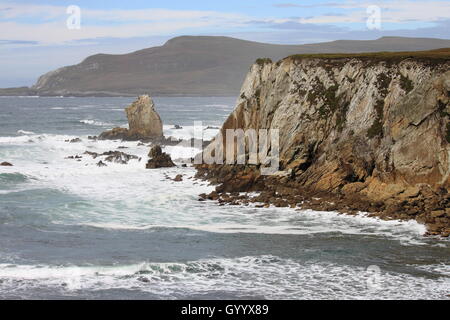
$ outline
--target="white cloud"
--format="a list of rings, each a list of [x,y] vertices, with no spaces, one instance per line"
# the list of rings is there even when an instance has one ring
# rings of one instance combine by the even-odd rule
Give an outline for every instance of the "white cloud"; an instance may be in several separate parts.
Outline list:
[[[69,30],[66,26],[67,14],[66,7],[46,5],[27,5],[11,3],[0,3],[0,40],[36,41],[43,45],[68,43],[79,40],[101,38],[128,38],[175,34],[184,32],[189,33],[220,33],[224,30],[242,30],[249,28],[268,27],[272,24],[282,25],[290,22],[314,25],[321,27],[327,25],[365,22],[367,18],[366,8],[370,5],[379,5],[382,10],[382,23],[397,23],[400,29],[402,23],[414,21],[423,22],[436,22],[450,18],[450,1],[425,0],[413,1],[400,0],[388,1],[357,1],[352,0],[319,5],[328,9],[326,13],[310,17],[288,18],[271,17],[259,18],[254,18],[239,14],[212,11],[188,10],[151,9],[133,10],[121,10],[117,9],[94,10],[81,8],[81,30]]]
[[[50,44],[63,43],[78,40],[107,37],[124,38],[169,34],[186,29],[242,26],[247,18],[238,14],[223,13],[211,11],[189,11],[158,9],[128,10],[91,10],[81,8],[81,30],[69,30],[65,24],[69,16],[66,12],[66,7],[59,6],[8,4],[0,4],[0,19],[4,20],[0,25],[0,39],[7,40],[37,41],[43,44]],[[20,19],[30,19],[28,23],[16,22]]]
[[[381,9],[383,23],[402,23],[414,21],[419,22],[434,22],[444,20],[450,18],[450,1],[413,1],[399,0],[397,1],[348,1],[341,3],[335,3],[329,4],[329,8],[342,9],[348,10],[343,15],[341,11],[334,16],[331,10],[331,14],[315,16],[315,17],[302,18],[297,22],[306,23],[356,23],[363,22],[367,19],[366,8],[372,5],[378,5]]]

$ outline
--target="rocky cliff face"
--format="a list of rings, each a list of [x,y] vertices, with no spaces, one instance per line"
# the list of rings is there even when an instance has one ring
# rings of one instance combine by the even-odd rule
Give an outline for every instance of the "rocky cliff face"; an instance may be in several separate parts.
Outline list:
[[[246,78],[236,108],[221,129],[278,129],[280,138],[280,169],[290,173],[287,177],[279,179],[291,188],[314,194],[318,193],[332,195],[340,199],[354,199],[369,205],[368,211],[383,212],[386,216],[418,219],[428,224],[431,230],[449,233],[450,203],[448,193],[450,186],[450,49],[426,53],[408,54],[382,54],[343,56],[335,55],[321,56],[292,56],[276,63],[263,59],[254,64]],[[206,175],[231,186],[230,181],[239,181],[240,191],[252,189],[267,190],[261,181],[270,179],[259,176],[259,168],[246,166],[231,174],[227,166],[212,166]],[[235,176],[244,173],[251,177],[245,184]],[[199,170],[205,170],[207,166],[199,166]]]

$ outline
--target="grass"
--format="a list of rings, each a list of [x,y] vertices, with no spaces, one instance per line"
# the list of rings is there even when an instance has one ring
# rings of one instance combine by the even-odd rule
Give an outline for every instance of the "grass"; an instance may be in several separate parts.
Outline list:
[[[367,135],[368,139],[372,139],[376,137],[381,137],[383,134],[383,126],[382,122],[383,118],[383,113],[384,101],[380,100],[376,103],[375,107],[376,113],[377,111],[377,116],[372,125],[368,130]]]
[[[450,142],[450,122],[448,122],[447,125],[446,139],[449,144]]]
[[[413,83],[409,78],[402,75],[401,74],[400,81],[400,85],[401,87],[407,94],[414,89],[414,87]]]
[[[268,64],[272,63],[272,60],[269,58],[258,58],[255,63],[259,65],[260,66],[265,66],[263,65]]]
[[[285,59],[307,59],[311,58],[326,59],[341,59],[358,58],[365,59],[382,60],[386,61],[389,60],[400,61],[409,58],[413,58],[443,61],[450,61],[450,48],[443,48],[434,50],[426,51],[398,52],[384,52],[362,53],[347,53],[313,54],[299,54],[290,56]]]
[[[350,102],[347,102],[343,104],[340,111],[337,115],[336,121],[336,125],[338,130],[338,132],[342,132],[346,124],[346,118],[349,106],[350,106]]]
[[[444,103],[440,100],[438,100],[438,107],[437,105],[439,112],[440,116],[443,117],[449,116],[450,118],[450,114],[445,111],[446,107],[446,104]]]
[[[390,77],[383,73],[380,73],[377,77],[377,86],[383,96],[386,96],[388,92],[388,89],[392,79]]]

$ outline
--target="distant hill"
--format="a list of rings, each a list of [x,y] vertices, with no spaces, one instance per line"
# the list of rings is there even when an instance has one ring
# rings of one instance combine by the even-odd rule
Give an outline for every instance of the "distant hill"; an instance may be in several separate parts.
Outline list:
[[[121,55],[98,54],[89,57],[79,64],[58,69],[41,76],[32,88],[18,88],[0,89],[0,95],[83,96],[134,96],[145,93],[153,95],[203,95],[208,96],[221,95],[237,95],[250,65],[258,58],[266,57],[276,61],[292,54],[325,53],[352,53],[390,51],[412,51],[427,50],[450,47],[450,40],[421,38],[384,37],[377,40],[360,41],[352,40],[343,40],[324,43],[301,45],[277,45],[260,43],[225,37],[182,36],[172,39],[162,46],[145,49]]]

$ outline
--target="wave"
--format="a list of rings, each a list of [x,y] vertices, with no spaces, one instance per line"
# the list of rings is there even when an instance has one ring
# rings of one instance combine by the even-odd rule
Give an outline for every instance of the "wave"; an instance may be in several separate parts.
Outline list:
[[[345,234],[378,234],[387,235],[389,231],[396,229],[418,236],[422,236],[426,231],[426,227],[414,220],[408,221],[391,220],[387,221],[376,218],[369,217],[362,213],[357,216],[350,216],[344,215],[334,212],[324,212],[309,210],[302,210],[303,214],[299,221],[314,223],[314,225],[307,223],[303,225],[295,224],[274,225],[276,222],[280,222],[284,218],[289,219],[300,214],[288,208],[275,208],[275,212],[271,212],[273,225],[264,225],[235,223],[230,223],[199,225],[138,225],[114,223],[109,222],[105,223],[82,223],[85,225],[99,228],[123,230],[142,230],[158,228],[165,228],[188,229],[220,233],[250,233],[273,234],[294,234],[298,235],[320,233],[339,232]],[[263,214],[271,209],[261,208],[252,208]],[[249,210],[249,207],[237,206],[228,207],[233,208]],[[220,208],[226,211],[226,206]],[[353,224],[346,224],[351,221]],[[256,212],[254,217],[257,218]]]
[[[27,176],[19,173],[1,173],[0,176],[0,186],[6,184],[15,184],[27,182],[29,179]]]
[[[1,136],[0,139],[0,143],[13,145],[28,144],[32,143],[45,141],[51,139],[57,140],[61,138],[61,139],[65,138],[66,139],[73,138],[73,136],[67,136],[48,134],[31,134],[31,131],[30,134],[24,134],[23,132],[21,136]]]
[[[432,274],[438,274],[442,276],[450,277],[450,265],[442,263],[443,264],[427,265],[411,265],[414,267],[419,270],[424,270],[422,271],[428,272]]]
[[[193,125],[184,126],[180,129],[174,129],[175,125],[164,125],[164,132],[165,136],[169,137],[173,137],[177,139],[183,139],[188,140],[194,138],[195,126]],[[210,140],[215,137],[218,133],[220,129],[218,128],[212,128],[207,125],[203,125],[201,132],[204,140]]]
[[[81,123],[94,126],[112,126],[113,124],[105,122],[98,121],[89,119],[85,119],[78,121]]]
[[[34,135],[35,133],[31,131],[19,130],[17,132],[18,134],[27,135]]]
[[[64,266],[0,264],[0,278],[2,282],[0,289],[0,296],[23,294],[35,295],[45,291],[38,288],[52,288],[61,295],[80,294],[85,290],[92,296],[101,291],[122,289],[138,291],[165,299],[186,298],[224,292],[236,298],[251,297],[267,299],[445,299],[448,293],[449,277],[432,278],[416,277],[409,274],[380,271],[374,287],[370,281],[373,274],[365,267],[327,263],[301,262],[269,255],[232,258],[217,258],[186,262],[167,263],[144,262],[136,264],[113,266]]]
[[[121,228],[125,229],[165,227],[170,228],[184,228],[216,233],[232,233],[300,235],[337,233],[343,235],[363,235],[400,240],[405,245],[423,245],[428,243],[422,237],[426,230],[424,226],[416,222],[384,221],[362,215],[357,217],[342,215],[334,212],[298,211],[288,208],[261,208],[237,206],[218,206],[216,202],[208,202],[201,204],[197,201],[199,194],[212,192],[213,187],[191,179],[195,172],[194,168],[177,168],[158,170],[145,170],[145,164],[149,150],[149,146],[138,146],[138,142],[90,141],[83,135],[81,143],[69,143],[65,141],[76,137],[59,135],[35,135],[37,136],[0,137],[0,143],[15,145],[26,145],[26,148],[16,148],[7,155],[12,163],[20,163],[20,173],[37,178],[37,185],[63,191],[83,198],[95,204],[95,209],[86,211],[74,209],[58,212],[53,219],[62,224],[76,225],[82,223],[101,228]],[[108,163],[107,167],[102,168],[96,167],[99,160],[82,154],[87,150],[99,153],[111,150],[118,150],[119,146],[126,147],[125,152],[142,158],[142,161],[130,161],[128,165]],[[197,154],[198,149],[179,146],[169,146],[163,149],[175,160],[189,158]],[[179,174],[184,175],[182,182],[172,182],[166,178],[166,174],[172,178]],[[80,162],[65,158],[81,154]],[[30,140],[35,142],[30,149]],[[152,214],[141,214],[148,211]]]

